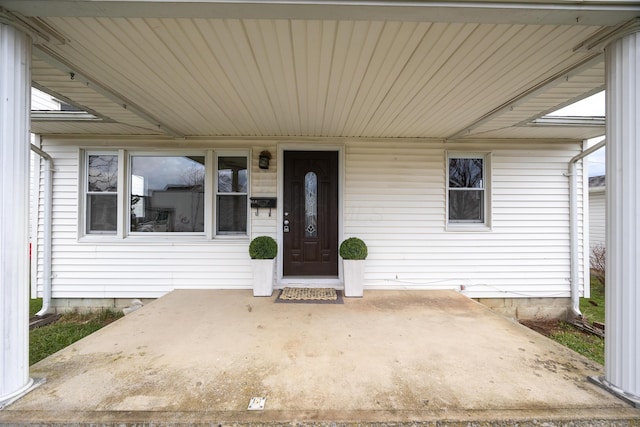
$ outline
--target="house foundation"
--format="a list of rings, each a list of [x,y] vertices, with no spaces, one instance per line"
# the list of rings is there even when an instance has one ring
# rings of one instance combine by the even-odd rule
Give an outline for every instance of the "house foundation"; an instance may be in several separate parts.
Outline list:
[[[118,311],[137,304],[133,301],[140,301],[145,305],[155,300],[152,298],[141,299],[143,298],[60,298],[52,299],[52,308],[57,313],[66,313],[70,312],[87,313],[105,310],[111,310]]]
[[[473,298],[478,302],[507,317],[522,320],[566,320],[571,302],[569,298]],[[110,309],[118,311],[133,305],[135,300],[131,298],[61,298],[52,300],[52,306],[57,313],[75,312],[86,313]],[[137,299],[145,305],[156,300],[151,298]]]
[[[571,304],[571,298],[475,298],[475,300],[497,312],[505,316],[520,320],[566,320]]]

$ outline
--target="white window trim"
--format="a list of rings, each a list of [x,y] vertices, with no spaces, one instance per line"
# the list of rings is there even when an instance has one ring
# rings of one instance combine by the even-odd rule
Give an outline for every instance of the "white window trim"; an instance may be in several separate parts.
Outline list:
[[[171,149],[138,149],[128,150],[123,148],[91,147],[81,147],[78,152],[79,167],[78,172],[79,183],[78,188],[78,242],[85,243],[114,243],[126,241],[151,243],[178,242],[185,242],[230,241],[247,240],[251,234],[250,208],[249,203],[251,191],[252,159],[251,150],[218,150],[204,149],[197,150],[189,149],[185,150]],[[131,156],[145,156],[164,157],[197,155],[205,157],[204,231],[192,233],[178,232],[130,232],[130,209],[131,173]],[[245,233],[216,234],[217,163],[220,156],[234,156],[247,158],[247,229]],[[118,155],[117,214],[117,228],[116,233],[88,233],[87,214],[87,190],[88,186],[87,173],[89,155]]]
[[[462,232],[484,232],[492,230],[492,161],[492,156],[490,152],[451,151],[447,151],[445,161],[445,195],[446,199],[445,226],[445,231]],[[452,158],[483,158],[483,167],[484,197],[483,202],[484,218],[483,222],[451,222],[449,219],[449,195],[450,191],[449,184],[449,160]]]
[[[252,159],[250,150],[214,150],[213,167],[210,169],[213,176],[212,194],[210,200],[213,205],[211,219],[209,222],[211,227],[213,238],[218,239],[239,239],[237,238],[247,239],[251,234],[250,226],[251,224],[250,217],[251,211],[249,203],[251,191],[251,177]],[[222,193],[226,195],[246,195],[246,210],[247,214],[246,223],[246,232],[230,232],[218,233],[217,228],[217,209],[218,187],[218,159],[221,157],[246,157],[247,161],[247,189],[246,193]]]
[[[78,154],[79,162],[79,176],[80,180],[79,191],[79,197],[78,228],[79,232],[78,234],[81,238],[110,239],[118,238],[120,227],[120,219],[121,195],[123,182],[122,177],[123,172],[121,150],[115,149],[80,149]],[[90,155],[114,155],[118,157],[118,178],[116,194],[117,202],[117,210],[116,214],[117,226],[115,232],[102,232],[98,231],[90,232],[88,225],[88,184],[88,163]]]

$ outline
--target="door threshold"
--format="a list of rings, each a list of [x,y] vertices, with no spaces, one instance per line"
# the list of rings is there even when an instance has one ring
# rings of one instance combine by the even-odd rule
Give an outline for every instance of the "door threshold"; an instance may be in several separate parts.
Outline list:
[[[343,289],[343,283],[338,276],[288,276],[280,279],[277,288],[292,287],[320,288],[325,287],[333,287],[337,289]]]

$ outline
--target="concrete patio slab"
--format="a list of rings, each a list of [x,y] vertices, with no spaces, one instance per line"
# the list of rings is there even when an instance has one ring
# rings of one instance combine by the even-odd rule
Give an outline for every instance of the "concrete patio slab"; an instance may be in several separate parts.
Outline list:
[[[640,425],[640,411],[588,382],[587,376],[600,375],[603,367],[453,291],[366,291],[364,298],[345,299],[343,304],[274,304],[275,297],[253,298],[250,291],[210,290],[178,290],[171,293],[33,366],[32,377],[46,377],[46,383],[0,412],[0,425],[191,425],[266,424],[314,425],[359,423],[445,425],[566,425]],[[264,410],[247,410],[252,397],[266,397]]]

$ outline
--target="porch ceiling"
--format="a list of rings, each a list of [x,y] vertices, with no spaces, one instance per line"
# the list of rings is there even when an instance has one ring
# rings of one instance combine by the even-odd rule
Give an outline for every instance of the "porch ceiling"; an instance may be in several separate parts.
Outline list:
[[[101,120],[74,122],[32,120],[33,132],[45,134],[99,134],[195,136],[302,137],[360,137],[391,138],[402,137],[473,138],[590,137],[604,133],[603,127],[576,127],[565,130],[526,125],[537,116],[604,88],[604,71],[602,53],[573,48],[603,28],[640,15],[640,7],[613,1],[617,11],[598,10],[584,14],[584,26],[561,10],[527,10],[516,16],[510,7],[487,14],[485,9],[476,9],[476,23],[471,17],[479,2],[470,2],[457,16],[447,9],[432,9],[431,14],[411,6],[388,9],[390,19],[377,19],[374,6],[361,12],[340,9],[339,2],[289,5],[247,5],[243,8],[224,9],[244,2],[198,2],[192,3],[166,2],[14,1],[0,0],[6,19],[19,20],[40,33],[33,51],[33,85],[93,113]],[[268,18],[254,19],[258,8]],[[199,15],[194,7],[211,6]],[[307,19],[313,11],[323,19]],[[442,22],[430,21],[434,15]]]

